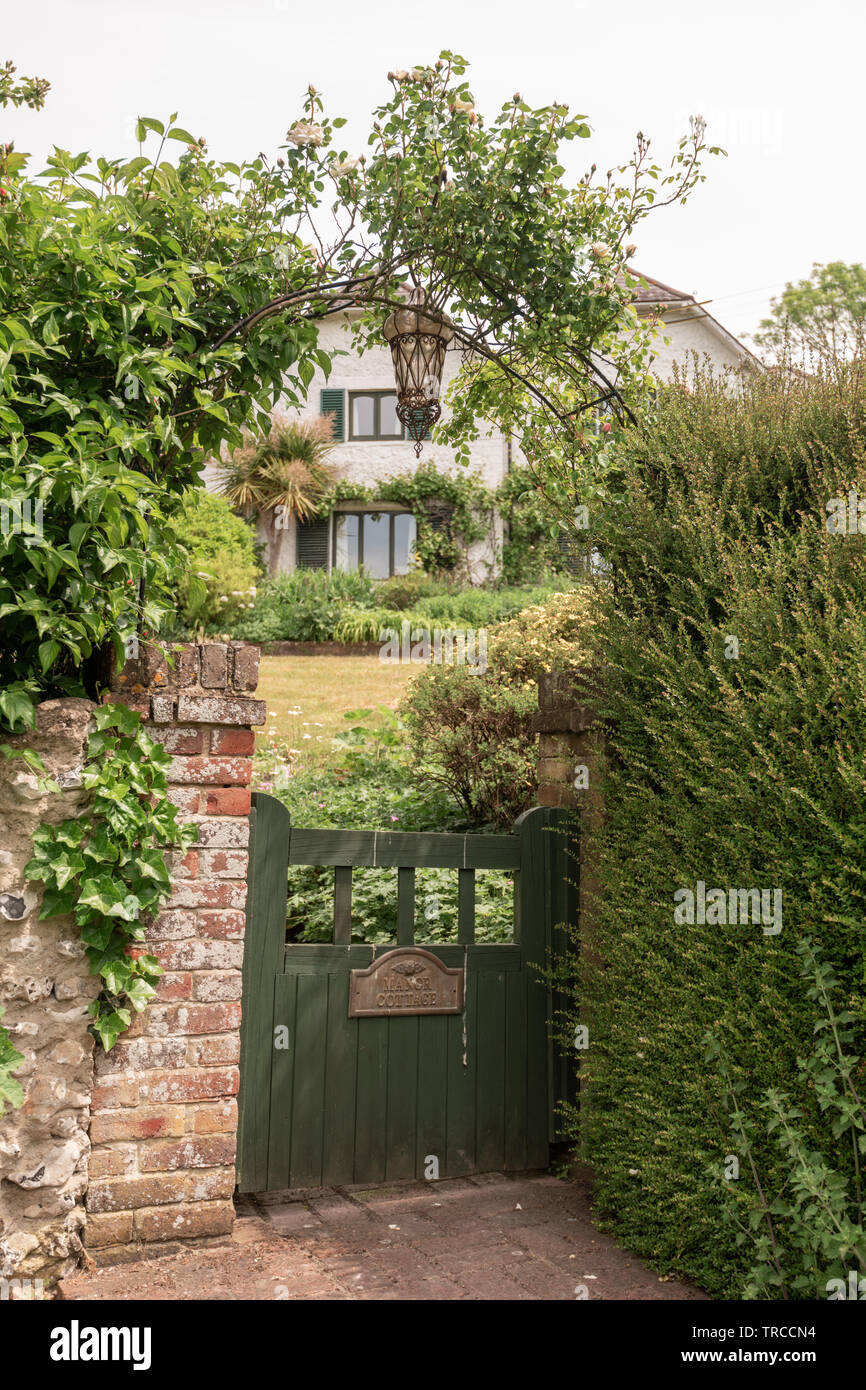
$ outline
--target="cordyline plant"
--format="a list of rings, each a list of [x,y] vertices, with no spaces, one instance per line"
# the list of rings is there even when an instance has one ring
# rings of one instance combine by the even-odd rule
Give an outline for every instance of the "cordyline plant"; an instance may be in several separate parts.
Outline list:
[[[332,417],[321,417],[312,421],[296,421],[277,411],[267,435],[248,434],[243,445],[217,465],[217,489],[232,506],[247,517],[258,516],[264,524],[267,536],[270,574],[275,576],[279,567],[278,537],[299,521],[304,522],[318,515],[327,491],[335,483],[335,471],[327,462],[332,447],[333,431]]]

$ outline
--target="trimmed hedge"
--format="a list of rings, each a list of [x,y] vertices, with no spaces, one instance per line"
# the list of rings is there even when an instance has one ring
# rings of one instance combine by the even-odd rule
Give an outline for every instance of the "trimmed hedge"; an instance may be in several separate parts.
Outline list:
[[[652,429],[624,436],[617,447],[622,497],[603,517],[594,538],[614,578],[602,593],[596,659],[604,690],[600,708],[609,742],[592,958],[585,955],[577,988],[589,1037],[579,1129],[583,1152],[597,1173],[597,1211],[603,1227],[658,1268],[691,1277],[714,1295],[827,1298],[826,1280],[866,1259],[857,1199],[863,1128],[851,1091],[863,1093],[866,854],[866,567],[863,536],[828,532],[828,503],[854,489],[866,496],[866,368],[859,362],[807,379],[764,373],[734,383],[700,374],[691,391],[663,388]],[[673,894],[700,881],[709,887],[782,890],[782,931],[766,933],[763,925],[676,924]],[[797,948],[808,938],[836,975],[830,1003],[841,1017],[839,1064],[820,993]]]

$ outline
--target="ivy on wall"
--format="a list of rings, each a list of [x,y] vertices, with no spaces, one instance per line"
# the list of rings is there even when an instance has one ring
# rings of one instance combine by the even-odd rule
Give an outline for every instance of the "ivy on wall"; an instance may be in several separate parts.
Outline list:
[[[142,728],[139,714],[121,705],[106,705],[96,709],[82,779],[91,796],[87,812],[56,825],[42,824],[34,835],[34,854],[24,870],[26,877],[46,885],[39,919],[72,913],[86,948],[91,973],[103,981],[100,996],[90,1004],[91,1032],[107,1051],[154,995],[156,981],[163,972],[156,959],[138,944],[145,940],[145,924],[170,896],[171,880],[164,856],[165,849],[186,850],[195,835],[195,827],[178,825],[176,807],[168,800],[165,770],[171,758]]]
[[[502,574],[506,584],[523,584],[535,582],[552,571],[566,568],[562,546],[564,517],[568,510],[562,503],[554,504],[546,491],[541,489],[537,478],[531,469],[525,466],[513,466],[502,480],[494,494],[495,504],[503,519]]]
[[[23,1088],[12,1074],[25,1060],[23,1055],[14,1048],[8,1032],[0,1026],[0,1117],[5,1113],[6,1103],[17,1109],[23,1103],[24,1095]],[[0,1008],[0,1020],[5,1011]]]

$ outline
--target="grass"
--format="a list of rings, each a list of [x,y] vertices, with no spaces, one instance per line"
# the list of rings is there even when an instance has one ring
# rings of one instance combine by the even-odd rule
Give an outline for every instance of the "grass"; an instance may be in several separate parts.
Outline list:
[[[297,750],[293,765],[295,771],[323,770],[334,763],[331,739],[344,733],[349,726],[344,714],[352,709],[384,707],[394,710],[408,683],[421,667],[395,662],[382,662],[377,655],[345,656],[262,656],[257,698],[266,700],[269,714],[266,725],[256,736],[258,751],[264,751],[270,743],[286,741],[292,750]]]

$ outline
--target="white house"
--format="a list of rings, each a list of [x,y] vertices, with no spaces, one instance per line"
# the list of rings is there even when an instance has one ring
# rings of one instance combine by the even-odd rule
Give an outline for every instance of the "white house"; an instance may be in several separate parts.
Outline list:
[[[396,398],[392,360],[386,343],[361,353],[353,349],[347,323],[351,310],[324,319],[319,330],[320,343],[327,351],[342,348],[348,355],[335,357],[328,381],[318,366],[298,418],[313,419],[327,412],[335,419],[335,445],[330,461],[341,477],[368,488],[417,466],[413,447],[395,414]],[[361,564],[374,579],[408,572],[415,534],[415,519],[408,510],[394,503],[348,502],[339,502],[329,518],[299,525],[280,547],[280,567],[357,569]],[[752,354],[692,296],[643,275],[634,299],[640,317],[656,316],[659,324],[653,370],[660,380],[670,380],[675,362],[685,363],[694,352],[717,368],[740,366]],[[516,446],[493,427],[472,445],[471,467],[485,485],[494,489],[521,455]],[[467,570],[475,583],[496,574],[503,537],[501,521],[495,517],[486,540],[469,547]],[[450,448],[425,443],[424,454],[442,472],[463,473]],[[460,368],[460,351],[446,352],[442,395]]]

